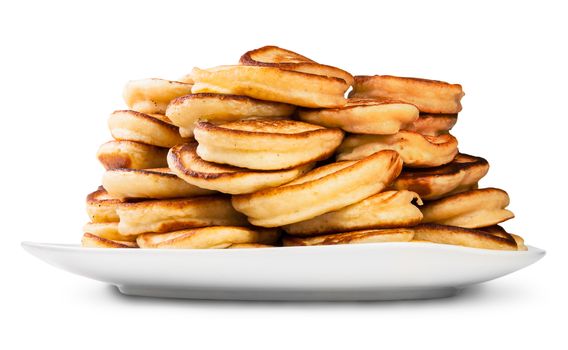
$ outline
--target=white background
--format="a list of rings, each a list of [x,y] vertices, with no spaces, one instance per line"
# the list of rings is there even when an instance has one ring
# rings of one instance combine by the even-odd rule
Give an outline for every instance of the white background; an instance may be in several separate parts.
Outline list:
[[[1,230],[0,348],[96,349],[105,348],[315,348],[497,348],[566,348],[567,277],[566,187],[567,97],[566,12],[559,2],[496,2],[372,2],[365,4],[352,1],[318,3],[266,0],[258,3],[209,1],[172,3],[165,1],[103,4],[59,1],[2,3],[0,11],[1,59],[1,148],[2,155]],[[492,169],[481,185],[502,187],[509,192],[516,218],[505,225],[510,231],[523,235],[529,244],[547,249],[548,255],[533,267],[470,290],[455,298],[426,301],[359,303],[258,303],[162,300],[121,296],[111,287],[57,270],[26,254],[19,245],[22,240],[78,243],[85,220],[84,196],[98,186],[103,170],[94,156],[99,145],[110,138],[106,125],[107,114],[124,106],[121,99],[122,85],[129,79],[150,77],[177,78],[193,68],[235,63],[243,52],[269,43],[297,51],[320,62],[339,66],[355,74],[387,74],[430,78],[463,84],[466,94],[458,123],[454,130],[463,152],[487,157]]]

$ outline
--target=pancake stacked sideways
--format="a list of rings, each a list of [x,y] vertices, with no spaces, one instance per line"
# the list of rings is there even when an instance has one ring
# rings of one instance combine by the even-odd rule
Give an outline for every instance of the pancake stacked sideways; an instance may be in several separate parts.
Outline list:
[[[527,250],[521,238],[497,225],[513,217],[506,192],[496,188],[478,188],[478,182],[488,173],[489,165],[485,159],[459,152],[457,139],[449,133],[457,120],[464,94],[460,85],[431,80],[380,75],[355,77],[341,69],[318,63],[294,52],[273,46],[267,46],[244,53],[238,64],[204,69],[197,68],[177,81],[154,79],[131,81],[124,88],[124,99],[128,109],[114,111],[107,120],[113,140],[101,145],[97,157],[105,169],[101,186],[87,197],[87,211],[91,221],[85,225],[82,244],[87,247],[126,248],[255,248],[388,242],[426,242],[498,250]]]

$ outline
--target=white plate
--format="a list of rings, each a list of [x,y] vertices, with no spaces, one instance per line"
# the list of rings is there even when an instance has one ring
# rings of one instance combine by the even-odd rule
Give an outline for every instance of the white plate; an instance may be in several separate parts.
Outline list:
[[[532,264],[544,256],[546,251],[529,246],[528,251],[497,251],[427,243],[382,243],[350,245],[224,250],[122,249],[85,248],[75,245],[23,242],[22,246],[26,251],[52,265],[73,273],[115,285],[123,294],[134,295],[204,299],[271,300],[383,300],[429,298],[449,296],[468,286],[497,278]]]

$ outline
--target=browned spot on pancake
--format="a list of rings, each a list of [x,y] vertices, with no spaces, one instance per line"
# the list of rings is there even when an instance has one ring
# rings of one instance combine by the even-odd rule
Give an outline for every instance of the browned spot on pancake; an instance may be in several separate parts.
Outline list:
[[[113,153],[111,154],[99,154],[98,157],[99,160],[106,170],[121,168],[127,168],[131,166],[131,160],[129,156],[125,154],[124,155]]]
[[[432,177],[450,175],[456,174],[463,170],[466,170],[471,167],[480,166],[488,166],[488,162],[483,158],[460,153],[456,156],[452,162],[441,166],[430,168],[405,168],[402,172],[399,178],[404,179],[414,179],[418,181],[423,177],[426,181],[428,177]],[[421,184],[419,182],[417,188],[421,188]]]

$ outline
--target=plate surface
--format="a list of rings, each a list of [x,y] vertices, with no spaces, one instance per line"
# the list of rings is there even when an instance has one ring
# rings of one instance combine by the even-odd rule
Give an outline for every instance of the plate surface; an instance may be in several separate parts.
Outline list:
[[[264,300],[385,300],[431,298],[449,296],[468,286],[497,278],[532,264],[544,256],[546,251],[529,246],[528,251],[497,251],[427,243],[379,243],[352,245],[242,249],[179,250],[171,249],[120,249],[86,248],[75,245],[23,242],[22,247],[31,254],[52,265],[67,271],[117,286],[122,293],[132,295],[202,299]]]

